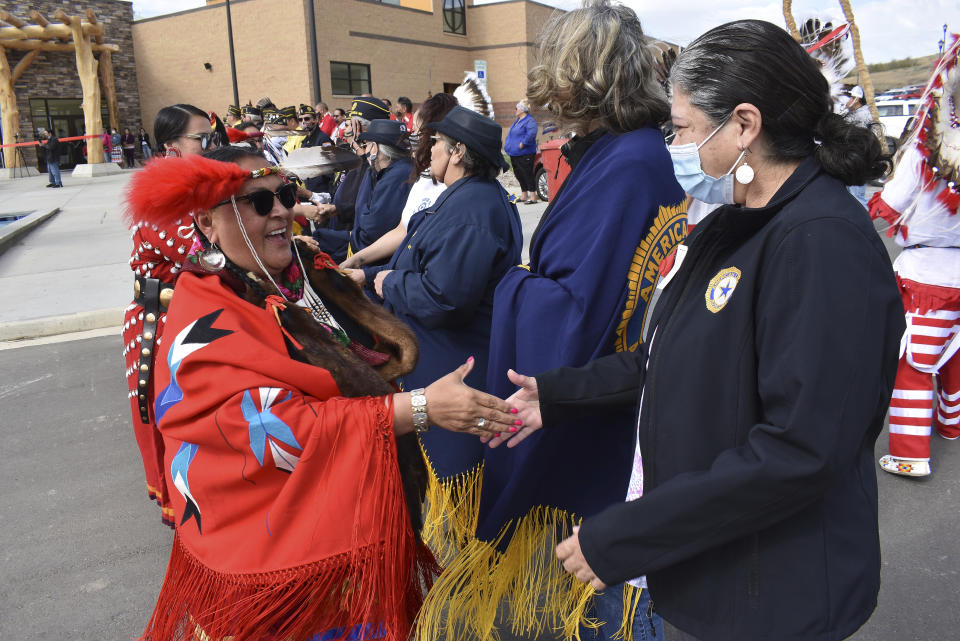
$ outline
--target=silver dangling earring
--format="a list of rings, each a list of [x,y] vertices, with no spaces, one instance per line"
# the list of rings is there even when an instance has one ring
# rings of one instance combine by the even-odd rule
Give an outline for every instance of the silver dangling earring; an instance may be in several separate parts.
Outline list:
[[[743,164],[738,167],[735,172],[735,178],[738,183],[745,185],[750,183],[754,180],[755,172],[753,168],[747,163],[746,158],[744,158]]]
[[[215,243],[211,243],[209,247],[201,252],[199,256],[199,262],[204,269],[209,272],[217,272],[223,269],[226,263],[226,257]]]

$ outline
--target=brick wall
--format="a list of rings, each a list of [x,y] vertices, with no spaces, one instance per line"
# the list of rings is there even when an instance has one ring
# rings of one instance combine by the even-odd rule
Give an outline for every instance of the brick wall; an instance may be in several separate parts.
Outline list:
[[[119,0],[28,0],[4,0],[3,7],[25,22],[33,24],[28,14],[32,10],[40,11],[51,23],[56,22],[52,14],[60,7],[69,15],[84,15],[85,9],[93,9],[99,22],[104,25],[104,43],[119,45],[120,51],[112,55],[121,131],[126,126],[135,132],[140,123],[141,110],[132,34],[132,3]],[[76,57],[74,51],[66,52],[42,52],[25,71],[14,87],[20,114],[20,140],[36,140],[36,135],[31,118],[30,98],[61,98],[82,99],[82,91],[76,69]],[[12,68],[29,52],[7,49],[7,57]],[[36,151],[34,147],[25,147],[24,158],[27,164],[36,164]],[[105,99],[101,86],[101,101]],[[105,118],[104,126],[110,126]]]
[[[522,1],[467,7],[467,36],[443,33],[442,0],[417,5],[432,7],[432,11],[385,5],[365,0],[313,0],[315,8],[321,98],[332,108],[348,108],[353,95],[333,95],[330,76],[330,60],[370,65],[372,94],[394,101],[403,94],[417,104],[449,83],[459,84],[478,58],[488,61],[488,89],[494,102],[508,105],[507,110],[495,105],[498,122],[507,127],[512,121],[514,103],[525,94],[527,71],[533,56],[530,44],[553,8]],[[133,28],[144,122],[151,122],[160,107],[177,102],[190,102],[202,108],[222,112],[233,99],[226,34],[225,6],[219,3],[176,14],[136,21]],[[278,106],[313,101],[313,78],[310,66],[306,0],[232,0],[231,5],[240,103],[269,95]],[[213,71],[203,71],[203,61],[212,64]]]

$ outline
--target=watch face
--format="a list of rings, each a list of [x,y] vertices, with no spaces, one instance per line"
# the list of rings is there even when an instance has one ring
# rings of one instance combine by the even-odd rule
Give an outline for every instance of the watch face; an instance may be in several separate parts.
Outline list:
[[[426,406],[426,400],[425,395],[421,394],[411,395],[411,401],[412,405],[417,406]]]

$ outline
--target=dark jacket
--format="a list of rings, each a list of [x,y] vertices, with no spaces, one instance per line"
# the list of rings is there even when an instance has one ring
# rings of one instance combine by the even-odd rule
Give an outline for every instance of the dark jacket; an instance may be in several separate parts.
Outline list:
[[[48,140],[40,145],[44,148],[45,154],[45,159],[47,163],[59,163],[61,152],[61,144],[56,134],[50,132]]]
[[[346,257],[348,246],[353,253],[359,251],[375,241],[398,225],[411,185],[408,181],[412,168],[412,161],[406,158],[395,160],[385,168],[378,172],[371,169],[365,173],[356,195],[352,230],[321,229],[314,233],[322,250],[330,254],[338,263]],[[340,205],[335,197],[339,215]]]
[[[638,437],[644,465],[644,494],[639,500],[618,504],[584,521],[579,537],[585,558],[600,578],[611,585],[646,573],[656,609],[675,626],[705,641],[826,641],[848,637],[866,621],[876,606],[880,569],[874,443],[881,430],[894,381],[904,317],[888,255],[864,211],[839,183],[807,158],[764,208],[722,207],[696,227],[687,241],[689,252],[652,314],[652,354],[647,364],[647,349],[608,356],[580,369],[558,369],[537,377],[545,425],[576,415],[589,416],[591,407],[638,402],[638,390],[643,389]]]
[[[494,290],[505,272],[521,260],[522,230],[518,212],[498,182],[467,176],[450,185],[430,207],[415,214],[410,221],[406,237],[385,269],[394,270],[383,280],[384,305],[414,330],[419,343],[420,357],[415,370],[404,378],[404,389],[412,389],[429,384],[463,364],[469,356],[476,356],[476,365],[466,381],[473,387],[484,389],[491,327]],[[421,436],[440,478],[470,470],[482,459],[483,445],[474,437],[437,429]],[[371,284],[377,270],[365,270]]]

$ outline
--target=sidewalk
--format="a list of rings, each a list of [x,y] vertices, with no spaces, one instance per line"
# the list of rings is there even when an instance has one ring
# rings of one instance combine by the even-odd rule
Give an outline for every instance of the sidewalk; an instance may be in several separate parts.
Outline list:
[[[132,279],[128,264],[130,253],[130,235],[121,218],[123,193],[132,171],[96,178],[73,178],[66,174],[63,189],[47,189],[47,175],[0,181],[0,215],[33,211],[43,214],[59,207],[61,211],[16,239],[4,250],[0,247],[0,342],[120,326],[124,309],[132,297]],[[524,257],[527,250],[529,238],[547,204],[519,207],[525,232]],[[502,176],[509,190],[512,173]]]
[[[133,297],[128,261],[130,253],[130,233],[121,220],[123,191],[133,171],[120,174],[95,178],[72,178],[68,173],[64,177],[64,189],[47,189],[47,175],[0,181],[0,215],[33,211],[44,213],[59,207],[59,212],[17,239],[0,254],[0,342],[121,325],[123,310]]]

